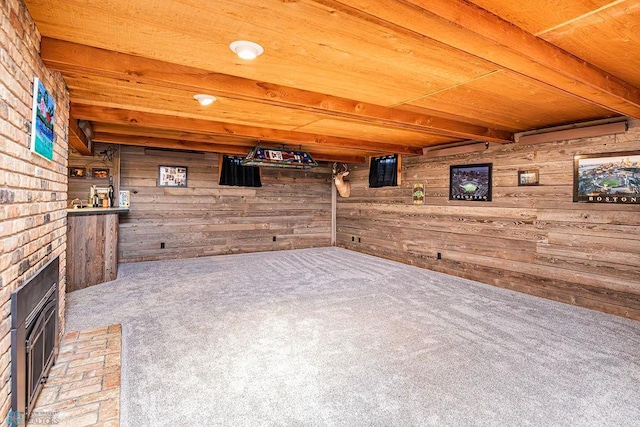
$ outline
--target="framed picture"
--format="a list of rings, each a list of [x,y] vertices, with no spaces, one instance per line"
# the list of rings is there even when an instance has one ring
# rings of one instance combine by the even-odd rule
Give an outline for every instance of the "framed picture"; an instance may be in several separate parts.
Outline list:
[[[492,164],[487,164],[454,165],[450,166],[450,179],[449,200],[484,201],[492,201]]]
[[[183,166],[159,166],[158,187],[187,187],[187,167]]]
[[[109,169],[103,168],[93,168],[92,171],[92,178],[97,179],[108,179],[109,177]]]
[[[413,187],[413,193],[412,191],[413,200],[413,204],[417,205],[421,205],[424,204],[425,199],[424,184],[420,183],[416,183]]]
[[[55,100],[36,76],[34,79],[32,112],[31,133],[31,151],[50,161],[53,159],[55,132],[54,134],[55,111]]]
[[[574,160],[574,191],[573,202],[629,204],[640,204],[640,150],[631,152],[606,153],[583,155],[575,155]]]
[[[518,186],[535,186],[539,185],[539,172],[536,168],[536,170],[524,170],[518,171]]]
[[[68,168],[69,172],[69,177],[72,178],[85,178],[87,174],[86,169],[87,168],[77,167],[70,167]]]

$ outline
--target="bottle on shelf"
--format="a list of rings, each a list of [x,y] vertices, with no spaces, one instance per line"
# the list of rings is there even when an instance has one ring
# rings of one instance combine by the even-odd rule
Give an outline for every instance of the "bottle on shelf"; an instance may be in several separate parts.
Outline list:
[[[92,186],[91,187],[90,194],[90,198],[89,202],[92,207],[99,207],[99,197],[95,185],[94,185]]]
[[[108,207],[114,207],[115,202],[114,197],[114,186],[111,184],[109,184],[108,189],[108,195],[107,193],[108,201]]]

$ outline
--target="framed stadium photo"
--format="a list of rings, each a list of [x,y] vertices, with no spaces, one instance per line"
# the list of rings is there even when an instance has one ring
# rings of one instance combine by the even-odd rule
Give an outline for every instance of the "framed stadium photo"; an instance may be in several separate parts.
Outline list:
[[[640,204],[640,151],[629,152],[606,153],[583,155],[575,155],[574,160],[574,187],[573,202],[599,203],[628,204]]]
[[[492,163],[487,164],[454,165],[450,166],[450,179],[449,200],[478,201],[492,201]]]

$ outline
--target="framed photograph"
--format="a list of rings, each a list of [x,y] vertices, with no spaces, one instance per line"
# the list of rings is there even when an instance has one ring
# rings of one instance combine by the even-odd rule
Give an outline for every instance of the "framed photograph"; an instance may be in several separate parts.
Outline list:
[[[108,179],[109,177],[109,169],[103,168],[93,168],[92,171],[92,178],[97,179]]]
[[[450,181],[449,200],[483,201],[484,202],[492,200],[492,163],[486,164],[454,165],[450,165]]]
[[[78,167],[70,167],[68,168],[69,172],[69,177],[72,178],[85,178],[87,174],[87,172],[86,168]]]
[[[183,166],[159,166],[158,187],[187,187],[187,167]]]
[[[539,172],[536,168],[536,170],[524,170],[518,171],[518,186],[535,186],[539,185]]]
[[[424,204],[425,199],[424,184],[420,183],[416,183],[413,187],[412,198],[413,196],[413,204],[417,205],[421,205]]]
[[[53,159],[55,132],[54,134],[55,111],[55,101],[39,79],[34,77],[31,131],[31,143],[30,147],[31,151],[50,161]]]
[[[640,150],[631,152],[606,153],[583,155],[575,155],[574,160],[574,202],[632,204],[640,204]]]

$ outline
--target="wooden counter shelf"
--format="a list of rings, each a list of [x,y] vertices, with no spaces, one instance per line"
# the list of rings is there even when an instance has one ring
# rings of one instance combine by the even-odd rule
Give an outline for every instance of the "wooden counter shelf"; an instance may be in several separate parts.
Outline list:
[[[79,208],[67,210],[67,293],[105,282],[115,280],[117,276],[118,260],[118,238],[119,214],[128,212],[128,208]]]
[[[67,209],[67,215],[100,215],[118,213],[126,213],[130,210],[127,208],[121,208],[117,207],[111,208],[103,208],[99,207],[95,208],[84,207],[84,208]]]

